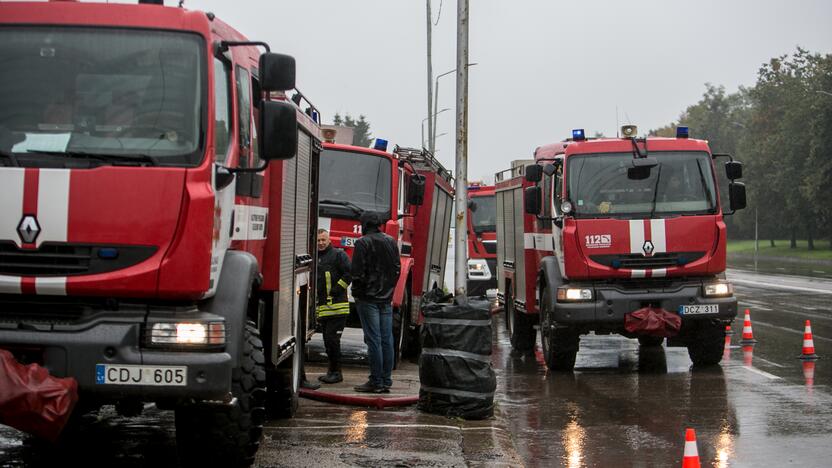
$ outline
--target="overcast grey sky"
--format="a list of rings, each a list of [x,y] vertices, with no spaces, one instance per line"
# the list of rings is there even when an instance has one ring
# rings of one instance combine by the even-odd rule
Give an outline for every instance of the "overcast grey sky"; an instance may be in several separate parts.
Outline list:
[[[724,85],[729,92],[754,83],[759,66],[772,57],[794,51],[798,45],[814,52],[832,53],[832,0],[704,0],[683,2],[670,0],[585,0],[581,1],[527,0],[470,0],[470,61],[480,64],[470,69],[470,101],[469,180],[493,181],[493,173],[509,166],[509,160],[529,157],[536,146],[566,138],[573,127],[615,135],[617,105],[621,122],[638,124],[641,132],[667,124],[702,96],[705,82]],[[186,0],[186,8],[211,11],[252,39],[268,41],[274,50],[295,55],[298,65],[298,87],[313,101],[329,123],[335,112],[367,115],[374,135],[405,146],[419,146],[422,120],[427,116],[425,0],[296,0],[292,1],[218,0]],[[442,3],[441,18],[434,29],[433,64],[435,75],[453,69],[456,64],[456,0],[432,0],[434,20]],[[453,169],[455,133],[452,110],[438,116],[437,143],[439,158]],[[453,73],[440,80],[439,109],[455,107],[455,85]]]

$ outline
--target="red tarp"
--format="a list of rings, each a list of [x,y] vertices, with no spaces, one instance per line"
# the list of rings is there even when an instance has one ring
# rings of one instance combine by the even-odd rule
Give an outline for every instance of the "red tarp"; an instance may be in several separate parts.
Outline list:
[[[50,441],[55,441],[67,422],[78,399],[77,382],[72,378],[57,378],[49,375],[46,369],[37,364],[21,365],[10,352],[0,349],[0,423],[13,427]]]
[[[645,307],[625,315],[625,329],[629,332],[636,334],[660,337],[667,337],[674,336],[679,332],[681,325],[681,317],[678,315],[661,308]]]

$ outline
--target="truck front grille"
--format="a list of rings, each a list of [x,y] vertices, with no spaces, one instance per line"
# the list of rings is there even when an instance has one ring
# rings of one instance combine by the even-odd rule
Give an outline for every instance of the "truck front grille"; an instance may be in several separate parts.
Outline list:
[[[682,266],[702,258],[706,252],[672,252],[670,253],[659,253],[649,257],[638,254],[595,255],[590,257],[591,260],[600,264],[617,269],[652,269],[676,267]]]
[[[0,274],[15,276],[66,276],[109,272],[136,264],[147,259],[156,251],[156,247],[148,246],[104,246],[62,243],[45,243],[35,250],[18,248],[13,242],[0,243]]]

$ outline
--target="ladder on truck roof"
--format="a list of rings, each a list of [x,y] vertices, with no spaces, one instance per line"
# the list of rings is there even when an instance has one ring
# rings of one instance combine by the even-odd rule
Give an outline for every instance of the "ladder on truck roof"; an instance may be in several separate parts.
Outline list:
[[[422,170],[433,171],[448,182],[453,184],[453,177],[450,171],[445,168],[429,151],[423,148],[421,149],[401,147],[397,145],[392,152],[397,155],[400,161],[404,161],[412,164],[415,169]]]

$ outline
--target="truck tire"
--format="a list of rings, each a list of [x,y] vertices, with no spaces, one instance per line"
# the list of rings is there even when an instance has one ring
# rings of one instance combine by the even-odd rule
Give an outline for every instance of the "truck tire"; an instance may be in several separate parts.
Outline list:
[[[546,364],[549,369],[555,371],[573,371],[579,346],[580,336],[576,330],[569,328],[556,328],[552,320],[554,303],[554,299],[549,292],[549,287],[545,286],[541,293],[540,308],[542,353]]]
[[[506,311],[506,326],[509,333],[513,354],[532,354],[534,349],[536,335],[534,328],[535,320],[529,315],[518,311],[514,304],[513,295],[510,294],[506,296],[505,313]]]
[[[719,364],[723,356],[724,348],[724,326],[719,323],[702,322],[698,324],[687,345],[688,353],[693,365],[698,367],[707,366],[711,366]]]
[[[393,368],[397,369],[402,358],[408,355],[410,342],[410,291],[408,286],[405,292],[401,306],[393,309],[393,327],[394,349],[394,364]]]
[[[649,336],[639,336],[638,339],[639,345],[647,347],[652,346],[659,346],[663,343],[664,339],[663,337]]]
[[[287,359],[289,366],[280,366],[267,370],[267,389],[266,409],[269,417],[275,419],[285,419],[292,418],[295,414],[298,408],[299,402],[299,398],[293,382],[294,372],[291,364],[293,359]]]
[[[184,466],[212,466],[247,467],[253,464],[262,434],[265,412],[263,404],[264,400],[266,381],[263,347],[258,331],[250,321],[245,328],[240,366],[232,371],[232,394],[237,400],[232,407],[195,405],[178,407],[175,412],[176,439],[180,460]]]

